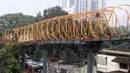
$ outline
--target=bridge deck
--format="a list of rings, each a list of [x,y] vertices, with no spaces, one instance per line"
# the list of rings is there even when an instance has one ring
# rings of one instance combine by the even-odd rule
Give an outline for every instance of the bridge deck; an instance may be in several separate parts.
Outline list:
[[[51,44],[49,45],[54,44],[52,45],[61,44],[73,44],[77,45],[75,44],[79,45],[83,45],[88,42],[96,42],[103,41],[101,42],[108,41],[112,41],[125,40],[127,41],[130,40],[130,36],[125,37],[127,36],[122,36],[122,38],[117,37],[113,37],[112,39],[105,38],[99,39],[94,38],[90,40],[83,39],[81,40],[73,39],[75,40],[61,40],[63,39],[59,40],[46,40],[48,41],[42,40],[31,41],[23,42],[22,44],[22,42],[18,44],[25,45],[34,45],[32,44],[42,45]]]

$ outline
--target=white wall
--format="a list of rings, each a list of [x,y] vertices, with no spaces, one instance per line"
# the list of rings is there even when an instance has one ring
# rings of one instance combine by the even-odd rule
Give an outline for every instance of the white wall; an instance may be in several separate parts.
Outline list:
[[[117,57],[116,56],[112,56],[108,55],[97,54],[97,60],[98,62],[100,57],[100,63],[97,63],[97,70],[101,72],[108,72],[115,71],[119,70],[119,64],[115,62],[112,62],[113,59]],[[104,64],[106,61],[107,64],[106,65]],[[107,58],[106,60],[104,59]],[[102,62],[101,63],[101,61],[102,61]]]
[[[72,8],[64,8],[62,9],[66,11],[70,14],[74,14],[75,12],[75,6],[70,7]]]
[[[68,0],[59,0],[59,5],[64,8],[69,8],[70,7],[69,4],[70,6],[70,1]]]
[[[87,0],[87,11],[91,11],[91,0]]]

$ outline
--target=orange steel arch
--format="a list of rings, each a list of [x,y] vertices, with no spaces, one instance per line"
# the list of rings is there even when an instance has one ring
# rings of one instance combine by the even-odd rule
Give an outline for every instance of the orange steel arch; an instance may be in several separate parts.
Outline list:
[[[122,35],[128,35],[128,27],[130,26],[129,21],[130,23],[130,15],[129,10],[128,12],[125,8],[121,8],[123,7],[121,6],[130,7],[130,5],[126,4],[122,5],[119,5],[111,7],[107,7],[102,9],[98,9],[93,11],[87,12],[78,13],[69,15],[60,16],[53,18],[48,19],[29,25],[20,28],[8,29],[7,31],[3,32],[2,38],[2,42],[5,43],[13,42],[17,43],[21,43],[34,42],[42,40],[46,41],[47,40],[60,40],[58,39],[67,40],[72,40],[76,39],[79,40],[83,39],[90,40],[93,38],[100,39],[104,38],[103,37],[111,39],[116,36],[117,37],[121,38]],[[124,30],[123,30],[123,29],[118,16],[116,12],[115,13],[115,9],[119,9],[125,11],[125,12],[127,16],[127,23],[125,28],[127,28]],[[94,16],[98,13],[99,13],[99,17]],[[119,27],[118,31],[117,32],[117,27]],[[126,31],[124,32],[122,31]]]

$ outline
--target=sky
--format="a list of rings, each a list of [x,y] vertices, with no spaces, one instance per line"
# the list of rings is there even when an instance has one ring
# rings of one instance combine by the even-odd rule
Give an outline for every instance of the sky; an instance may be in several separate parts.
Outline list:
[[[8,13],[22,13],[27,15],[31,15],[35,16],[37,12],[38,13],[40,11],[42,11],[47,8],[50,7],[51,7],[55,6],[59,4],[59,0],[0,0],[0,16]],[[107,6],[114,6],[120,4],[130,4],[130,0],[106,0],[107,2]]]

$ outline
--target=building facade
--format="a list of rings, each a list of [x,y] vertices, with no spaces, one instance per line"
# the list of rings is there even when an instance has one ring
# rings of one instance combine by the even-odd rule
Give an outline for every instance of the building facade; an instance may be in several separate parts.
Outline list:
[[[70,6],[70,0],[60,0],[59,3],[62,8],[69,8]]]
[[[106,0],[59,0],[59,3],[61,4],[59,4],[63,9],[64,10],[70,13],[70,14],[74,13],[85,12],[92,11],[92,10],[104,8],[106,5]]]
[[[59,0],[59,3],[60,7],[64,8],[62,9],[68,12],[70,14],[76,13],[75,12],[75,6],[74,6],[75,4],[75,0]]]
[[[83,12],[87,12],[87,0],[76,0],[75,7],[76,5],[75,9],[75,13]]]
[[[106,8],[106,0],[91,0],[91,10],[100,9],[104,8],[105,6]]]
[[[129,63],[130,65],[129,60],[130,53],[128,52],[117,51],[109,50],[105,50],[101,53],[97,54],[97,69],[98,73],[127,73],[129,70]]]

